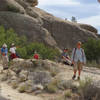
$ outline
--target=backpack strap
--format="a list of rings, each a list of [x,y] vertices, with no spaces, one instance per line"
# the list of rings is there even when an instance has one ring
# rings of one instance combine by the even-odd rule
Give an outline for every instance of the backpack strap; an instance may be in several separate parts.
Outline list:
[[[73,62],[75,57],[76,51],[77,48],[74,48],[74,51],[73,60]]]
[[[84,60],[84,56],[83,49],[81,47],[82,56],[83,62]]]

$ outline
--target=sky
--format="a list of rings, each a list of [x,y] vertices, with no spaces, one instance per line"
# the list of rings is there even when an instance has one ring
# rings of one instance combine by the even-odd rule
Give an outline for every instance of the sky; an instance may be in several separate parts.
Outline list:
[[[55,16],[65,19],[66,17],[68,20],[72,20],[71,19],[72,16],[76,17],[76,18],[79,23],[81,23],[89,24],[97,28],[99,32],[98,32],[100,35],[100,2],[99,4],[98,0],[39,0],[39,4],[38,7],[54,15]]]

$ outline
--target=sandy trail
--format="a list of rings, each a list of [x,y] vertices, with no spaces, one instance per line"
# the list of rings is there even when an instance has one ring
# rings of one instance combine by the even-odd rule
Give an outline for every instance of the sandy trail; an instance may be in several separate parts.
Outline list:
[[[7,83],[3,82],[1,82],[0,85],[0,95],[8,100],[44,100],[42,98],[35,96],[30,95],[25,93],[20,93],[16,90],[11,88]],[[3,67],[2,66],[0,63],[0,71],[1,71]],[[1,99],[0,98],[0,100],[1,100]]]
[[[85,67],[84,65],[83,70],[81,74],[81,80],[83,80],[88,77],[89,78],[95,81],[100,81],[100,69],[99,68],[89,67]],[[69,66],[63,65],[62,66],[58,66],[62,68],[61,74],[60,72],[57,76],[59,76],[57,77],[62,76],[62,79],[67,80],[71,80],[73,75],[73,68]],[[78,73],[77,74],[78,76]]]
[[[1,83],[1,96],[2,96],[10,100],[44,100],[42,98],[35,96],[29,95],[24,93],[20,93],[16,90],[13,89],[5,83]]]

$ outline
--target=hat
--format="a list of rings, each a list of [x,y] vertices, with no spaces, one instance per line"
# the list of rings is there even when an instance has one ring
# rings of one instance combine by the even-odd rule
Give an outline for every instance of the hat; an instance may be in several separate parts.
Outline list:
[[[14,46],[16,44],[12,43],[11,46]]]
[[[78,40],[77,44],[80,45],[83,43],[79,41]]]
[[[6,42],[5,44],[4,42],[3,47],[7,48]]]

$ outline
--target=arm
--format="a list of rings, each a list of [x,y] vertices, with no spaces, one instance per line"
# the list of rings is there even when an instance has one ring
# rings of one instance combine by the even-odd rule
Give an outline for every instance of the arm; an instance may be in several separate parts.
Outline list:
[[[83,60],[84,64],[86,64],[86,56],[83,48],[83,58],[84,62]]]
[[[64,56],[61,57],[65,60],[66,60],[66,57]]]
[[[72,52],[71,60],[73,64],[74,62],[74,58],[73,60],[74,57],[75,47]]]

